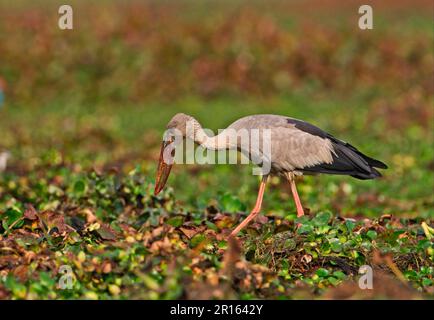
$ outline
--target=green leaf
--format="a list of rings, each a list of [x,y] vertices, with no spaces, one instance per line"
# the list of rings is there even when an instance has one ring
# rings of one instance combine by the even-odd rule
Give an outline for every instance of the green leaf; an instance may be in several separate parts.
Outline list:
[[[346,277],[345,273],[341,271],[335,271],[334,273],[333,271],[333,276],[337,278],[337,279],[344,280]]]
[[[195,247],[204,241],[205,241],[206,238],[205,235],[201,234],[199,234],[195,235],[191,240],[190,243],[191,247]]]
[[[327,277],[329,273],[329,271],[328,270],[323,268],[319,268],[316,272],[316,276],[317,275],[320,277]]]
[[[425,239],[418,241],[417,247],[420,249],[425,249],[429,248],[432,244],[433,243],[429,240]]]
[[[313,228],[312,225],[304,224],[302,225],[301,225],[299,229],[297,231],[298,234],[309,234],[313,232]]]
[[[321,212],[316,215],[312,220],[314,225],[316,226],[320,226],[327,225],[332,217],[332,215],[330,212],[326,211],[325,212]]]
[[[343,248],[343,246],[341,242],[336,238],[334,238],[329,240],[331,247],[331,249],[335,252],[341,252]]]
[[[74,192],[78,194],[83,194],[85,192],[86,188],[86,184],[83,180],[79,180],[75,182],[74,187]]]
[[[366,234],[371,240],[373,240],[377,238],[377,232],[373,230],[369,230]]]
[[[217,232],[219,231],[218,227],[213,223],[209,221],[206,221],[205,223],[208,227],[209,228]]]
[[[51,278],[48,272],[42,272],[39,274],[40,284],[43,286],[50,288],[54,286],[56,282],[55,279]]]
[[[17,210],[13,209],[8,209],[5,214],[6,218],[3,225],[5,228],[6,229],[12,225],[14,223],[23,217],[23,213]],[[22,226],[24,222],[22,221],[15,224],[14,228],[18,228]]]
[[[14,296],[18,298],[23,299],[26,297],[27,291],[26,287],[15,279],[13,276],[9,275],[8,275],[6,279],[5,284],[6,288],[10,290]]]
[[[432,285],[433,283],[433,281],[432,280],[427,278],[423,278],[422,283],[423,286],[428,287]]]
[[[176,216],[174,217],[173,217],[167,220],[167,223],[172,226],[174,227],[178,227],[182,225],[184,221],[184,218],[181,216]]]
[[[416,271],[412,270],[408,270],[404,272],[404,274],[407,278],[408,279],[413,280],[418,278],[418,275]]]
[[[349,232],[353,232],[352,231],[354,228],[356,224],[354,224],[356,223],[350,220],[346,220],[345,223],[346,226]]]
[[[143,282],[149,289],[154,290],[158,290],[160,287],[160,285],[157,280],[152,277],[152,276],[145,274],[143,274],[142,277]]]
[[[246,206],[236,197],[228,193],[226,193],[221,197],[220,202],[221,205],[224,212],[231,212],[229,213],[237,212],[241,212],[246,210]]]
[[[340,281],[337,279],[333,277],[330,277],[326,279],[334,286],[338,285]]]

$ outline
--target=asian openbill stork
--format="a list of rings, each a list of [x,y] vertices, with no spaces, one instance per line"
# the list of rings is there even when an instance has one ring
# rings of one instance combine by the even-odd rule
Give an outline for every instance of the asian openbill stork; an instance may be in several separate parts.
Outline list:
[[[304,212],[298,195],[294,178],[299,175],[321,173],[343,175],[348,175],[358,179],[373,179],[382,176],[375,168],[387,169],[387,165],[380,161],[365,155],[353,146],[348,143],[338,139],[310,123],[285,116],[265,114],[246,116],[234,122],[217,136],[208,136],[197,120],[188,115],[180,113],[174,116],[167,125],[167,129],[177,129],[183,137],[189,138],[207,149],[218,150],[237,149],[245,154],[249,155],[250,150],[243,150],[238,138],[235,145],[230,143],[231,139],[222,138],[222,136],[244,129],[250,131],[254,129],[258,130],[268,129],[271,134],[271,169],[269,173],[263,175],[260,185],[255,206],[249,215],[231,232],[230,236],[234,236],[259,214],[261,207],[264,191],[268,176],[272,174],[285,177],[289,182],[297,210],[297,217],[303,216]],[[163,188],[170,173],[171,165],[165,162],[163,155],[165,149],[173,140],[164,140],[161,149],[154,194],[157,195]],[[187,130],[187,123],[192,124],[193,130]]]

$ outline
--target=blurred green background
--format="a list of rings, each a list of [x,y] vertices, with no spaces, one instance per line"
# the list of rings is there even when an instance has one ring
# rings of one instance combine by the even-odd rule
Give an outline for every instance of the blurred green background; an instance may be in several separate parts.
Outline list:
[[[374,181],[358,181],[349,177],[320,176],[304,178],[298,185],[304,205],[314,212],[329,209],[345,216],[377,216],[388,213],[411,217],[433,217],[434,162],[433,143],[433,33],[431,1],[272,1],[100,1],[96,2],[70,1],[74,11],[74,30],[61,30],[57,26],[59,1],[45,1],[39,4],[28,1],[0,1],[0,87],[6,99],[0,109],[0,149],[11,150],[12,157],[7,173],[24,177],[37,171],[40,176],[46,168],[62,166],[78,171],[94,169],[103,172],[115,168],[126,173],[139,165],[152,184],[155,172],[161,137],[166,124],[176,112],[192,114],[207,128],[222,129],[241,116],[258,113],[276,113],[306,120],[353,144],[366,153],[387,163],[389,167],[382,179]],[[238,197],[248,208],[254,203],[258,181],[248,166],[217,165],[213,166],[178,165],[169,181],[177,199],[186,207],[201,208],[228,192]],[[265,195],[264,211],[279,214],[294,214],[294,208],[287,185],[274,178]],[[374,30],[358,29],[358,9],[361,4],[371,4],[374,12]]]

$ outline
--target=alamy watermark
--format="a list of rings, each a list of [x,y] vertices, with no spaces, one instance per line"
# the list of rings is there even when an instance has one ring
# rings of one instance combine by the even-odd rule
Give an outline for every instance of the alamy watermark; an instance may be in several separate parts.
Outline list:
[[[73,30],[73,9],[71,5],[65,4],[59,7],[58,12],[60,16],[58,20],[58,27],[62,30]],[[369,30],[373,29],[373,8],[369,5],[361,5],[358,10],[358,13],[362,16],[360,16],[358,21],[358,25],[360,29],[365,30],[369,29]]]
[[[373,270],[371,266],[367,265],[364,265],[359,268],[359,274],[361,274],[358,283],[360,289],[365,290],[367,289],[372,290],[373,288]]]
[[[58,282],[58,288],[62,290],[69,290],[73,289],[73,286],[76,280],[72,268],[68,265],[61,265],[59,269],[59,272],[61,275]]]
[[[358,24],[359,28],[363,30],[369,29],[369,30],[373,29],[373,10],[371,6],[369,5],[364,5],[360,6],[358,11],[361,16],[359,17]]]
[[[59,29],[64,30],[72,30],[73,28],[73,8],[69,5],[64,4],[66,5],[61,5],[58,10],[58,12],[60,16],[58,20],[58,25]]]

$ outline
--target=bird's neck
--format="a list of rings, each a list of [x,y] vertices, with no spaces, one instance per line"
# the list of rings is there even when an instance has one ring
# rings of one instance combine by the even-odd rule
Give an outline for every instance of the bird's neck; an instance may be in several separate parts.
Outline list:
[[[216,150],[221,150],[228,149],[233,147],[230,142],[227,138],[227,134],[226,129],[219,134],[215,136],[211,136],[204,130],[199,122],[196,119],[192,118],[187,125],[187,137],[191,139],[203,147],[207,149]]]

